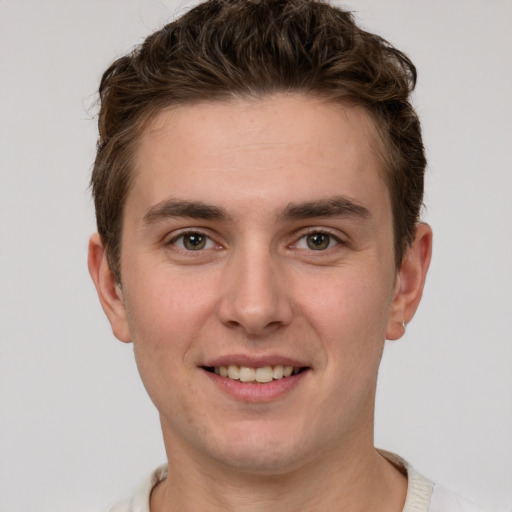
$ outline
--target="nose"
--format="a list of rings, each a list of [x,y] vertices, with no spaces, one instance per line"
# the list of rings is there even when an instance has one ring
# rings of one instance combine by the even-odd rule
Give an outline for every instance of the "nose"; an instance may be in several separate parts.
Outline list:
[[[257,336],[267,334],[287,325],[291,322],[293,314],[292,304],[284,273],[279,273],[279,264],[268,249],[259,248],[248,251],[232,257],[230,262],[226,267],[224,277],[223,291],[219,307],[219,317],[221,322],[228,327],[243,330],[245,335]]]

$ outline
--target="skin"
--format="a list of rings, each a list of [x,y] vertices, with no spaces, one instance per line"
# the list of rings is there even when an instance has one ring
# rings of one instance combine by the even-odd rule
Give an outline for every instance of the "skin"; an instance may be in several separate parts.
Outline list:
[[[428,225],[418,225],[415,240],[398,270],[394,264],[391,204],[379,156],[380,144],[371,120],[362,108],[334,105],[312,97],[279,95],[257,100],[237,100],[189,105],[160,112],[142,135],[136,151],[134,183],[125,204],[121,253],[121,283],[116,283],[97,234],[90,241],[89,268],[116,338],[133,343],[140,375],[160,415],[171,477],[156,487],[151,500],[151,511],[280,510],[401,511],[405,500],[407,479],[373,449],[373,420],[376,380],[385,338],[398,339],[418,308],[430,259],[432,236]],[[306,369],[286,392],[266,399],[256,390],[254,400],[227,393],[204,367],[214,360],[255,360],[288,358]],[[199,235],[206,245],[190,250]],[[316,249],[312,241],[326,242]]]

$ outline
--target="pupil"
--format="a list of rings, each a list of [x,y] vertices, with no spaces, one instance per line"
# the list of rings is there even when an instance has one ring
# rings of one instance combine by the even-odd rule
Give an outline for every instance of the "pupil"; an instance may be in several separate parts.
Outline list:
[[[185,246],[189,249],[193,250],[197,250],[203,248],[205,244],[205,240],[203,236],[199,234],[190,234],[185,237],[184,242]]]
[[[308,236],[308,245],[311,249],[316,250],[324,249],[328,247],[330,238],[329,239],[329,235],[319,233]]]

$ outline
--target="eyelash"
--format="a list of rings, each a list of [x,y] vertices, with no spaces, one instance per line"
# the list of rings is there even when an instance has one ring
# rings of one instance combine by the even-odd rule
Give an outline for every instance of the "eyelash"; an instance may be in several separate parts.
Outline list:
[[[168,246],[172,246],[178,250],[189,253],[200,252],[206,249],[212,249],[217,245],[212,238],[203,232],[199,230],[189,230],[180,233],[169,240],[166,244]],[[194,235],[205,240],[205,245],[210,247],[202,247],[195,250],[186,248],[184,245],[185,238],[194,236]],[[177,243],[180,239],[182,240],[181,244],[181,248]]]
[[[313,252],[325,252],[333,248],[338,245],[347,245],[340,238],[331,232],[327,230],[323,229],[311,229],[304,233],[299,237],[297,241],[292,244],[292,247],[297,247],[302,240],[307,245],[307,237],[315,235],[319,235],[324,236],[329,238],[329,242],[327,247],[323,249],[314,249],[310,247],[304,247],[299,249],[303,250],[307,250]]]
[[[287,247],[314,252],[325,252],[338,245],[346,245],[339,237],[324,229],[312,229],[302,234],[294,243],[292,243]],[[209,249],[219,248],[219,246],[210,236],[199,230],[189,230],[180,233],[165,243],[167,246],[171,246],[176,250],[188,253],[199,253]],[[318,235],[328,237],[328,245],[324,248],[313,248],[307,243],[307,238],[314,235]],[[204,246],[194,249],[185,247],[185,238],[194,236],[194,235],[204,240]],[[302,242],[308,246],[302,247],[299,246]],[[176,243],[181,239],[181,244]],[[197,244],[200,245],[201,241]]]

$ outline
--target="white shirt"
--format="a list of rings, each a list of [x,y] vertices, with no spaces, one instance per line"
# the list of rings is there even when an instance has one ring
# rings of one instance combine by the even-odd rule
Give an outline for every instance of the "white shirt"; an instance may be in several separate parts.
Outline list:
[[[382,455],[406,474],[408,478],[408,486],[405,504],[402,512],[491,512],[473,504],[453,493],[435,484],[420,474],[411,466],[397,455],[379,450]],[[149,504],[152,489],[161,481],[167,477],[167,465],[162,465],[149,475],[139,487],[132,497],[122,501],[112,508],[109,512],[150,512]]]

